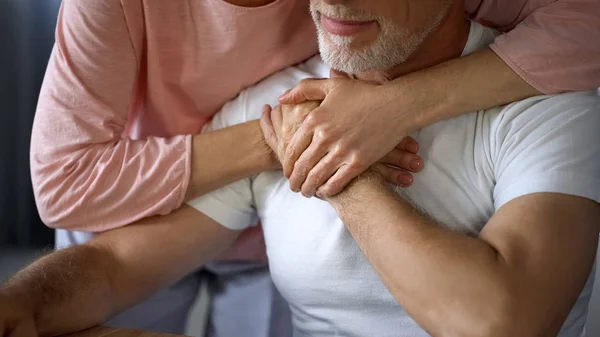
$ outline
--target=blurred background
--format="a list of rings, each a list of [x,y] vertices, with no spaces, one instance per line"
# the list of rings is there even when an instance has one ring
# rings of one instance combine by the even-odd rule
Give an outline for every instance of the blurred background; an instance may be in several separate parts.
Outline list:
[[[38,215],[33,196],[29,170],[29,149],[31,128],[37,103],[37,98],[54,40],[54,31],[60,0],[0,0],[0,116],[2,120],[0,124],[0,280],[30,260],[44,248],[50,249],[53,244],[53,231],[43,225]]]
[[[30,179],[29,162],[29,149],[31,128],[35,112],[38,95],[54,40],[54,31],[61,0],[0,0],[0,115],[1,119],[0,124],[0,283],[28,263],[53,247],[53,231],[45,227],[39,218],[34,201]],[[588,322],[588,337],[600,337],[600,270],[597,270],[596,287],[593,297]],[[189,335],[201,336],[204,313],[206,302],[198,304],[192,316]],[[95,0],[75,0],[79,1],[97,1]],[[206,295],[200,297],[206,299]]]

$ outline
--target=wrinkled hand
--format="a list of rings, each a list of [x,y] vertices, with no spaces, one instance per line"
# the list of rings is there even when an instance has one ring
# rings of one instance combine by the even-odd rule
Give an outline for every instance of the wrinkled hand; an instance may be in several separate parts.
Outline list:
[[[285,166],[290,149],[289,145],[299,128],[303,127],[305,119],[310,119],[311,114],[319,108],[319,102],[309,101],[296,105],[281,105],[274,108],[265,105],[261,119],[261,125],[266,140],[284,166],[284,172],[290,180],[290,186],[293,191],[297,192],[301,191],[304,196],[310,197],[317,194],[317,189],[326,182],[329,177],[315,176],[316,170],[309,170],[316,165],[321,165],[318,160],[324,161],[323,156],[316,156],[308,149],[301,159],[308,155],[317,158],[307,164],[300,160],[286,170]],[[422,159],[416,155],[418,151],[418,143],[411,138],[407,137],[386,154],[378,158],[380,171],[388,181],[402,187],[409,187],[414,179],[409,171],[418,172],[423,166]],[[335,195],[344,188],[350,181],[364,170],[353,172],[345,171],[351,175],[344,180],[332,184],[335,188],[330,194],[318,193],[320,197]],[[410,167],[417,160],[418,165]]]
[[[388,92],[385,86],[347,78],[338,78],[302,81],[297,87],[280,98],[281,102],[297,104],[307,100],[322,100],[322,104],[308,115],[286,148],[283,164],[285,174],[290,178],[292,190],[297,190],[301,188],[303,193],[312,194],[318,187],[318,195],[326,197],[336,194],[354,178],[376,162],[383,159],[384,163],[396,166],[411,172],[419,172],[423,167],[423,160],[417,155],[418,145],[415,141],[410,139],[402,141],[407,134],[398,115],[390,103],[394,97],[392,92]],[[396,170],[392,182],[404,186],[411,182],[409,173]]]
[[[8,296],[0,295],[0,337],[34,337],[38,336],[33,316],[33,314],[21,306],[21,304],[16,300]]]
[[[294,105],[279,105],[272,108],[268,105],[264,107],[261,121],[261,125],[265,139],[274,152],[281,163],[284,163],[288,144],[295,133],[310,113],[315,109],[319,107],[319,102],[313,101],[307,101],[300,104]]]

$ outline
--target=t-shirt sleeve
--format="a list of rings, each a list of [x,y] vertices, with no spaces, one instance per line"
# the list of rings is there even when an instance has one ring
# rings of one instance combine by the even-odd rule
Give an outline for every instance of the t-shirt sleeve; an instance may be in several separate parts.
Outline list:
[[[41,89],[31,135],[30,158],[32,185],[39,213],[45,224],[54,228],[93,232],[99,232],[121,227],[150,216],[167,214],[180,207],[184,200],[190,177],[191,136],[180,135],[168,138],[157,137],[135,140],[123,136],[138,89],[136,82],[142,72],[138,57],[142,51],[138,44],[137,19],[128,20],[121,0],[87,1],[63,1],[58,18],[55,43]]]
[[[600,31],[600,1],[595,0],[465,0],[465,8],[468,14],[473,20],[507,33],[498,37],[491,47],[517,74],[542,93],[553,94],[569,91],[590,90],[600,85],[600,56],[600,44],[595,42]]]
[[[587,198],[600,203],[600,112],[600,96],[593,92],[567,94],[548,98],[536,97],[507,106],[499,116],[495,126],[491,127],[491,154],[496,181],[493,191],[496,210],[509,201],[524,195],[543,192],[567,194]]]
[[[247,178],[231,184],[188,202],[188,205],[209,217],[225,227],[234,230],[241,230],[258,223],[258,218],[255,211],[251,186],[251,180]]]

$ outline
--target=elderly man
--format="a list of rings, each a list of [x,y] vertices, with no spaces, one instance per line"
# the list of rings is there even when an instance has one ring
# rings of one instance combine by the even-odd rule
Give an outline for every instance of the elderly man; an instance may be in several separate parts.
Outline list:
[[[600,217],[600,112],[600,98],[594,92],[534,98],[440,122],[411,135],[421,144],[421,154],[428,164],[409,189],[394,192],[379,176],[386,166],[376,166],[353,181],[341,194],[324,200],[307,199],[290,191],[281,171],[258,174],[191,201],[182,212],[150,219],[101,235],[86,244],[49,255],[15,276],[2,291],[0,299],[0,335],[13,337],[62,334],[98,324],[186,274],[213,257],[236,238],[240,230],[262,220],[273,279],[292,308],[296,336],[552,336],[569,337],[582,336],[591,288]],[[331,67],[370,81],[385,81],[488,46],[496,32],[465,20],[460,2],[447,1],[377,0],[333,1],[313,0],[310,5],[318,30],[322,57]],[[277,94],[307,77],[324,77],[330,70],[317,57],[304,64],[283,71],[250,88],[224,107],[207,128],[211,131],[258,118],[263,103],[275,103]],[[264,111],[261,121],[267,143],[282,158],[287,142],[281,130],[292,128],[286,117],[291,114],[307,114],[314,102],[296,108],[284,107]]]

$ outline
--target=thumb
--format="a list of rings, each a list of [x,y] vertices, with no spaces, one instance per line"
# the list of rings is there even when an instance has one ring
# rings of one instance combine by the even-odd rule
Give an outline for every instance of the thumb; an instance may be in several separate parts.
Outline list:
[[[277,144],[277,137],[272,123],[271,116],[271,112],[272,108],[268,105],[265,105],[260,119],[260,124],[265,140],[269,146],[273,149]]]
[[[300,82],[300,84],[290,91],[279,97],[280,104],[299,104],[306,101],[320,101],[324,100],[329,91],[330,83],[328,79],[307,79]]]

